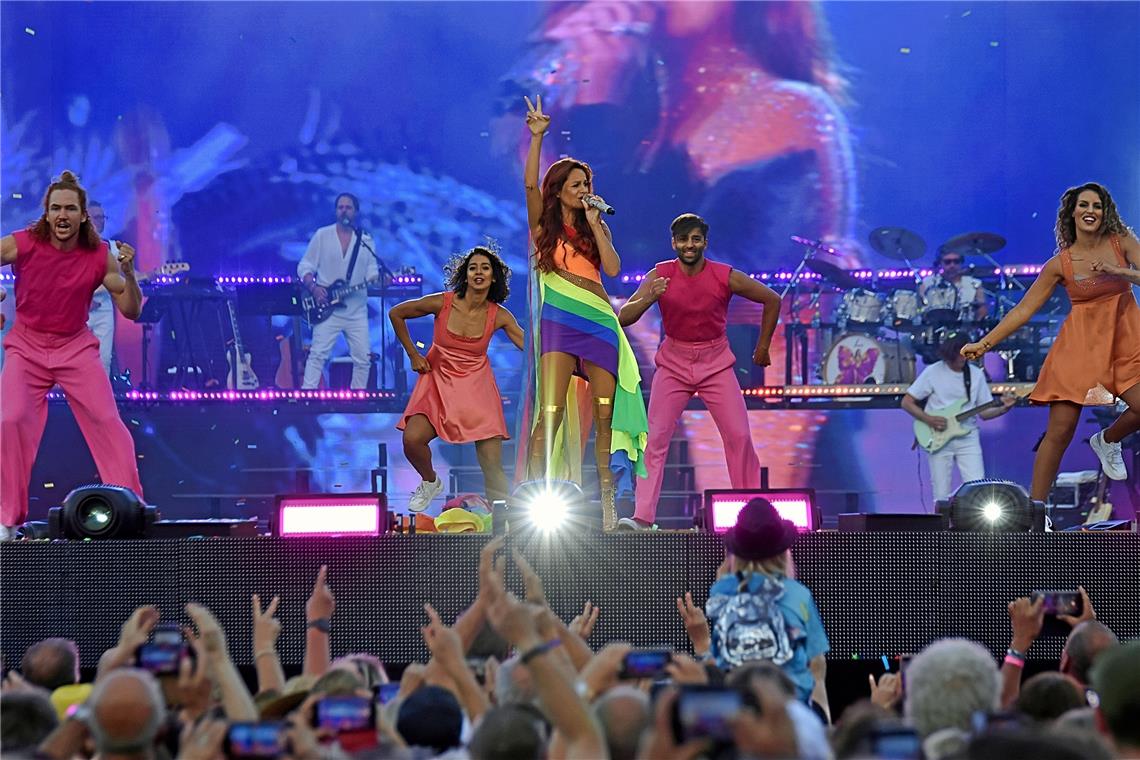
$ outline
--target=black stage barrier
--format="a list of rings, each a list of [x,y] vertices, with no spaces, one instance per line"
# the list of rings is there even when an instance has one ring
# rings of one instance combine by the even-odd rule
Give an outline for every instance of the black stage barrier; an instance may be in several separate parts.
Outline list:
[[[281,595],[279,648],[285,664],[301,664],[305,629],[304,608],[319,566],[326,563],[338,606],[332,622],[334,655],[367,650],[394,664],[422,660],[427,656],[418,628],[427,620],[421,605],[430,601],[449,623],[473,600],[477,587],[477,557],[487,537],[423,535],[344,539],[330,538],[72,542],[11,542],[0,544],[2,651],[5,663],[16,663],[29,644],[51,635],[76,639],[84,666],[94,665],[102,652],[115,644],[121,624],[137,605],[157,604],[166,622],[187,620],[182,607],[191,600],[207,605],[222,621],[234,659],[241,665],[252,662],[250,594]],[[979,642],[1000,656],[1009,644],[1008,601],[1037,589],[1088,589],[1099,618],[1124,640],[1140,637],[1140,537],[1131,533],[1093,534],[820,533],[802,536],[793,551],[798,576],[813,592],[831,643],[830,659],[872,659],[914,652],[941,637],[964,636]],[[568,621],[589,599],[602,608],[591,645],[622,637],[639,646],[689,647],[673,600],[688,589],[702,605],[724,552],[719,537],[694,533],[620,534],[561,536],[550,546],[510,538],[531,559],[555,611]],[[1032,647],[1030,658],[1057,660],[1064,639],[1047,636]],[[511,565],[507,582],[521,592],[519,577]]]

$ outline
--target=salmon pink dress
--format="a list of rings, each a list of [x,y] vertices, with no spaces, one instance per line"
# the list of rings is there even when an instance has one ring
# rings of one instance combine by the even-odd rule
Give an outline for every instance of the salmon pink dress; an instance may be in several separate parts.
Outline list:
[[[1030,400],[1039,403],[1067,401],[1083,405],[1106,405],[1114,403],[1115,397],[1140,382],[1140,311],[1128,280],[1105,274],[1079,279],[1074,276],[1070,250],[1066,249],[1059,254],[1065,288],[1072,302],[1072,308],[1046,358]],[[1119,239],[1114,236],[1110,241],[1120,266],[1128,267]]]
[[[451,291],[443,293],[444,304],[434,323],[432,345],[426,356],[432,371],[420,375],[397,428],[402,430],[411,416],[421,413],[430,421],[440,439],[450,443],[467,443],[494,438],[508,439],[500,392],[487,356],[487,348],[494,331],[498,305],[489,302],[483,333],[480,337],[471,338],[453,333],[447,327],[455,295]]]

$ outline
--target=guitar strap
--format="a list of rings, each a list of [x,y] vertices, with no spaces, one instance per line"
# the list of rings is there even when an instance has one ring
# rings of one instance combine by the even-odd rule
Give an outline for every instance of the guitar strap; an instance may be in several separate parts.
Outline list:
[[[966,362],[963,371],[963,380],[966,397],[966,407],[968,408],[972,406],[971,393],[972,374],[970,362]]]
[[[359,252],[363,236],[363,232],[359,230],[355,230],[356,240],[345,278],[346,285],[352,285],[352,276]]]

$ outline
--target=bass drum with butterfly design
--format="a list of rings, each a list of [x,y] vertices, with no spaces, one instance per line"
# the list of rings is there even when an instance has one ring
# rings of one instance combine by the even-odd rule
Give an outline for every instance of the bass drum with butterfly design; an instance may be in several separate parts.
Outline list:
[[[825,385],[869,385],[889,383],[911,383],[915,378],[915,355],[912,349],[900,341],[880,340],[864,334],[850,333],[839,337],[827,352],[823,361],[820,374]]]

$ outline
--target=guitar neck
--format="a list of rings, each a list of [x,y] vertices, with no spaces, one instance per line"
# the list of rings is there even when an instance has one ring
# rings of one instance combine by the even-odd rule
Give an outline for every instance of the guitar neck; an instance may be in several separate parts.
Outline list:
[[[240,357],[244,356],[244,352],[240,336],[235,306],[232,300],[227,299],[227,305],[231,322],[231,327],[234,339],[234,344],[235,350],[240,362]]]
[[[955,415],[955,419],[959,422],[963,422],[972,417],[988,409],[995,408],[1003,403],[998,399],[994,399],[987,403],[965,411]]]
[[[354,285],[345,286],[340,289],[339,293],[341,296],[361,290],[366,289],[380,280],[378,279],[380,278],[368,280]]]

